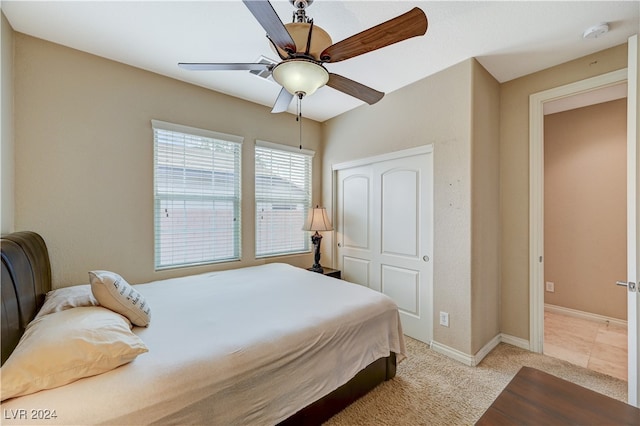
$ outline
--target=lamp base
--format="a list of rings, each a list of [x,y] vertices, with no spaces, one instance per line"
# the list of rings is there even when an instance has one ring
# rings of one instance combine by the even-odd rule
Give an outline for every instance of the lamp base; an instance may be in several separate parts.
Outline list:
[[[324,272],[324,270],[322,266],[318,264],[314,264],[309,270],[313,272],[322,273]]]
[[[314,258],[314,263],[310,271],[316,272],[323,273],[323,269],[320,263],[320,248],[322,237],[317,231],[311,236],[311,240],[313,245],[315,249]]]

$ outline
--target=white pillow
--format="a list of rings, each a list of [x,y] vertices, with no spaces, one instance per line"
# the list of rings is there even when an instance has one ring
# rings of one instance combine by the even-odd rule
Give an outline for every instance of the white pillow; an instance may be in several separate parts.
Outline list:
[[[53,313],[77,307],[97,306],[98,302],[93,295],[89,284],[85,284],[51,290],[46,294],[44,303],[40,310],[36,316],[36,319],[44,315]]]
[[[147,326],[150,321],[150,309],[146,302],[145,298],[138,292],[118,274],[107,271],[89,271],[91,287],[94,296],[101,305],[125,316],[135,325],[140,326]]]
[[[134,360],[138,355],[149,351],[143,341],[131,331],[129,321],[120,315],[102,307],[95,306],[70,309],[42,316],[30,323],[14,351],[1,368],[2,383],[1,398],[3,400],[65,385],[82,378],[103,373]]]

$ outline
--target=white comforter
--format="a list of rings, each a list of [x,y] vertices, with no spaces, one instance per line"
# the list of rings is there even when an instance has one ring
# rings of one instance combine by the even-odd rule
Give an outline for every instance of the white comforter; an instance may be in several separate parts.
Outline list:
[[[388,296],[363,287],[283,264],[271,264],[260,266],[161,281],[135,286],[146,298],[152,309],[152,321],[149,328],[134,328],[150,349],[131,363],[107,373],[77,381],[69,385],[10,400],[2,404],[3,413],[18,409],[56,410],[55,422],[61,424],[109,423],[114,424],[160,424],[272,425],[286,418],[345,383],[359,371],[375,360],[395,352],[399,361],[405,357],[405,348],[397,306]],[[2,424],[11,424],[4,415]],[[50,423],[34,419],[37,424]]]

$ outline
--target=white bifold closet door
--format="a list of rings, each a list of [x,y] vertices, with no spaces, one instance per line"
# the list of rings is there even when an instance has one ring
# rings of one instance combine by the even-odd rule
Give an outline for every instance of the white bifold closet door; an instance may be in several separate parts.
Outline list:
[[[433,292],[432,288],[433,272],[433,160],[432,147],[428,146],[376,158],[335,166],[337,207],[336,222],[336,249],[338,266],[342,271],[342,279],[369,287],[390,296],[398,305],[405,334],[429,344],[433,336]]]

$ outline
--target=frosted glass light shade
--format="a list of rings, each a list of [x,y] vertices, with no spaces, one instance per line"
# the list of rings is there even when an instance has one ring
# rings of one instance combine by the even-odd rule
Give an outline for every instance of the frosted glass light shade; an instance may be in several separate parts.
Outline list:
[[[330,222],[325,208],[315,207],[317,208],[310,209],[306,220],[303,226],[302,230],[309,231],[329,231],[333,230],[332,226]]]
[[[275,67],[272,72],[274,80],[284,87],[290,93],[294,95],[301,93],[305,96],[311,95],[319,88],[323,86],[328,82],[329,74],[327,70],[321,65],[305,59],[290,59],[282,62]]]

